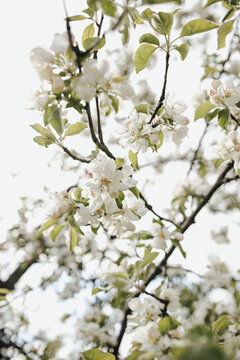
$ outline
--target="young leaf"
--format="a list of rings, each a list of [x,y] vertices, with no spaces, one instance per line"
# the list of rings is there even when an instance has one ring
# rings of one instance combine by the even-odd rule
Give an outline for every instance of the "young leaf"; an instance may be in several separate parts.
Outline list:
[[[139,42],[140,43],[147,43],[154,44],[159,46],[160,45],[159,41],[157,37],[150,33],[145,33],[147,34],[144,34],[140,37]]]
[[[58,219],[55,219],[51,218],[43,224],[38,231],[38,233],[40,233],[44,231],[52,226],[57,223]]]
[[[176,329],[180,324],[177,320],[171,317],[167,316],[165,316],[159,321],[158,326],[160,334],[163,336],[166,334],[171,330]]]
[[[71,253],[76,246],[77,246],[78,242],[78,235],[75,230],[71,227],[70,232],[70,251]]]
[[[189,49],[189,45],[186,43],[181,44],[180,46],[176,46],[175,49],[180,53],[181,59],[182,61],[187,57]]]
[[[189,22],[185,25],[183,27],[180,35],[181,37],[186,36],[190,36],[199,33],[205,32],[213,29],[218,27],[219,26],[215,24],[204,19],[197,19]]]
[[[51,230],[50,235],[51,238],[53,242],[54,242],[56,238],[61,231],[64,227],[64,225],[61,225],[59,224],[57,225]]]
[[[150,263],[152,263],[153,260],[158,256],[158,252],[152,252],[147,249],[146,248],[143,260],[140,264],[140,267],[143,268]]]
[[[148,110],[150,106],[149,104],[138,104],[140,105],[136,105],[135,108],[138,113],[143,113],[148,114]]]
[[[129,155],[129,159],[131,162],[134,168],[134,169],[139,170],[137,155],[137,153],[135,153],[131,150],[129,150],[129,154],[127,155]]]
[[[92,23],[86,27],[83,32],[81,40],[82,45],[84,46],[84,41],[89,38],[92,38],[94,35],[95,31],[94,24]]]
[[[111,0],[101,0],[101,5],[103,10],[105,14],[110,16],[112,17],[114,16],[117,9],[116,10],[116,6],[114,6]]]
[[[104,46],[106,42],[105,37],[102,38],[101,41],[98,40],[101,38],[95,37],[90,37],[86,39],[85,39],[83,43],[83,46],[85,50],[88,50],[90,48],[96,43],[98,44],[92,49],[92,51],[96,51],[100,49]],[[97,43],[98,42],[99,41],[99,43]]]
[[[139,191],[137,187],[136,186],[128,189],[137,197],[138,199],[139,197]]]
[[[233,25],[235,20],[230,20],[232,21],[225,22],[220,26],[217,32],[218,34],[218,49],[225,47],[225,41],[226,37],[233,29]]]
[[[217,321],[216,321],[212,324],[212,328],[215,333],[219,333],[224,330],[228,328],[228,326],[233,324],[233,322],[229,320],[228,316],[227,315],[223,315],[219,317]]]
[[[205,118],[205,117],[208,113],[210,110],[214,108],[214,105],[210,102],[203,102],[205,103],[201,103],[197,108],[195,112],[194,121],[198,120],[200,118]]]
[[[141,45],[140,45],[136,52],[134,61],[136,73],[137,73],[144,69],[148,63],[150,59],[150,58],[153,54],[153,52],[158,48],[151,44],[143,44]]]
[[[71,21],[80,21],[85,19],[89,19],[85,16],[83,15],[74,15],[76,16],[72,16],[68,17],[68,20]]]
[[[96,294],[103,291],[103,290],[98,288],[94,288],[92,291],[92,295]]]
[[[154,12],[149,8],[145,9],[141,14],[141,17],[145,20],[149,20],[152,15]]]
[[[77,123],[70,125],[68,129],[66,131],[64,135],[65,136],[71,136],[79,134],[86,128],[87,128],[87,125],[85,123],[81,122],[77,122]]]
[[[124,163],[124,159],[122,158],[117,158],[115,159],[115,163],[117,167],[117,168],[121,168],[122,167]]]
[[[205,8],[217,2],[221,1],[222,0],[208,0],[205,6],[204,5]]]
[[[33,138],[33,141],[37,143],[37,144],[41,146],[44,146],[49,147],[47,146],[51,144],[54,142],[46,140],[44,137],[40,136],[37,136]]]
[[[230,116],[230,114],[228,108],[226,108],[222,110],[218,113],[218,122],[220,126],[224,129],[226,129],[226,127],[228,123]]]
[[[93,349],[82,352],[83,357],[84,355],[85,360],[115,360],[115,356],[112,354],[104,352],[96,348],[94,349]]]
[[[173,13],[168,13],[160,12],[157,14],[153,14],[150,18],[149,22],[153,29],[160,34],[164,35],[168,35],[170,33],[173,23]]]
[[[63,130],[63,124],[60,110],[57,105],[51,105],[53,106],[49,106],[45,111],[44,116],[44,123],[45,125],[50,124],[54,129],[57,133],[62,134]]]

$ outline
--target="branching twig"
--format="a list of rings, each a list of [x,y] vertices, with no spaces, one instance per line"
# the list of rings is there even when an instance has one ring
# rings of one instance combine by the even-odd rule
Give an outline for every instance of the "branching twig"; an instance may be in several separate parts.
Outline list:
[[[90,163],[90,160],[89,160],[82,158],[79,157],[73,154],[69,149],[62,145],[59,146],[63,149],[63,151],[66,153],[74,160],[76,160],[83,163]]]
[[[189,175],[193,167],[194,163],[197,158],[201,145],[205,135],[206,135],[209,124],[210,123],[206,123],[206,125],[203,133],[200,139],[197,147],[195,151],[192,159],[190,165],[187,175]]]
[[[144,290],[143,292],[148,295],[154,298],[158,301],[165,305],[168,305],[169,303],[169,301],[165,299],[160,298],[154,294],[152,293],[147,292],[149,291]]]
[[[166,53],[165,64],[165,68],[164,81],[162,90],[160,98],[156,107],[151,117],[151,118],[148,123],[151,124],[155,117],[158,111],[162,106],[165,98],[166,88],[167,82],[167,78],[169,66],[169,62],[170,56],[169,49]]]

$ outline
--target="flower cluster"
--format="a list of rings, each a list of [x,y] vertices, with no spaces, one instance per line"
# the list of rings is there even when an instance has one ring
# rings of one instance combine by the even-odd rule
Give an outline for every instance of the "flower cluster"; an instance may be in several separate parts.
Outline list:
[[[188,133],[188,129],[189,119],[181,114],[186,110],[186,106],[180,101],[172,103],[166,100],[158,115],[152,124],[149,124],[150,114],[138,113],[134,110],[126,120],[125,119],[124,126],[117,132],[122,136],[119,142],[122,147],[128,147],[136,152],[142,151],[143,153],[147,151],[148,147],[150,147],[155,150],[162,144],[163,138],[170,139],[176,144],[179,145]]]
[[[240,84],[235,82],[231,79],[227,79],[226,81],[222,83],[221,81],[217,80],[213,80],[212,83],[212,88],[210,91],[210,100],[213,105],[217,107],[222,108],[228,107],[230,111],[236,118],[240,118],[240,110],[238,106],[237,105],[240,101]]]
[[[214,146],[213,150],[217,153],[220,158],[227,161],[229,160],[233,160],[234,162],[234,167],[237,172],[239,172],[240,170],[240,138],[239,131],[238,129],[236,130],[232,130],[225,134],[221,140],[218,144]]]

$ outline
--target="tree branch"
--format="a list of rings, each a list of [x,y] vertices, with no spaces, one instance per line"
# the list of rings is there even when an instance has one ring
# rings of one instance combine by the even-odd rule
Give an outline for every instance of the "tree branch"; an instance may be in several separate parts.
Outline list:
[[[169,62],[170,56],[169,49],[166,53],[165,64],[165,68],[164,81],[162,90],[160,98],[158,103],[151,117],[151,118],[148,123],[151,124],[155,117],[158,111],[162,106],[165,98],[166,88],[167,82],[167,78],[169,66]]]
[[[1,288],[5,288],[9,290],[13,290],[15,286],[18,281],[31,266],[38,261],[38,255],[35,256],[29,260],[23,261],[17,268],[9,277],[6,281],[0,281],[0,286]]]
[[[183,233],[193,224],[197,215],[201,210],[208,202],[212,197],[215,192],[224,184],[226,174],[233,168],[233,162],[230,162],[218,177],[216,181],[209,191],[204,197],[201,202],[195,210],[183,223],[180,228]],[[169,258],[172,254],[176,248],[176,246],[172,245],[159,264],[155,268],[141,287],[141,289],[134,293],[131,298],[139,297],[145,290],[146,288],[153,279],[162,272],[162,270],[166,265]],[[126,304],[120,331],[117,340],[117,344],[114,348],[114,354],[117,359],[120,345],[126,329],[127,325],[127,316],[132,312]]]

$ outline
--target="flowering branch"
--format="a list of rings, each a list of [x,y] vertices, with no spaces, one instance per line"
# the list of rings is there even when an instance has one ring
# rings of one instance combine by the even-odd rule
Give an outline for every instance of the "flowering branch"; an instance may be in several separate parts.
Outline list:
[[[195,210],[184,222],[181,226],[181,232],[183,233],[195,222],[195,218],[202,208],[206,205],[213,195],[224,183],[225,177],[228,172],[233,168],[233,162],[230,162],[219,176],[215,183],[209,191],[202,200],[201,202]],[[166,265],[169,258],[172,254],[176,248],[176,246],[172,245],[169,250],[159,264],[149,276],[142,286],[140,290],[135,293],[132,297],[133,298],[140,296],[144,292],[146,288],[153,279],[162,272],[162,270]],[[117,344],[114,348],[114,354],[117,358],[120,345],[127,326],[127,316],[132,312],[127,305],[126,305],[119,335],[117,339]]]

